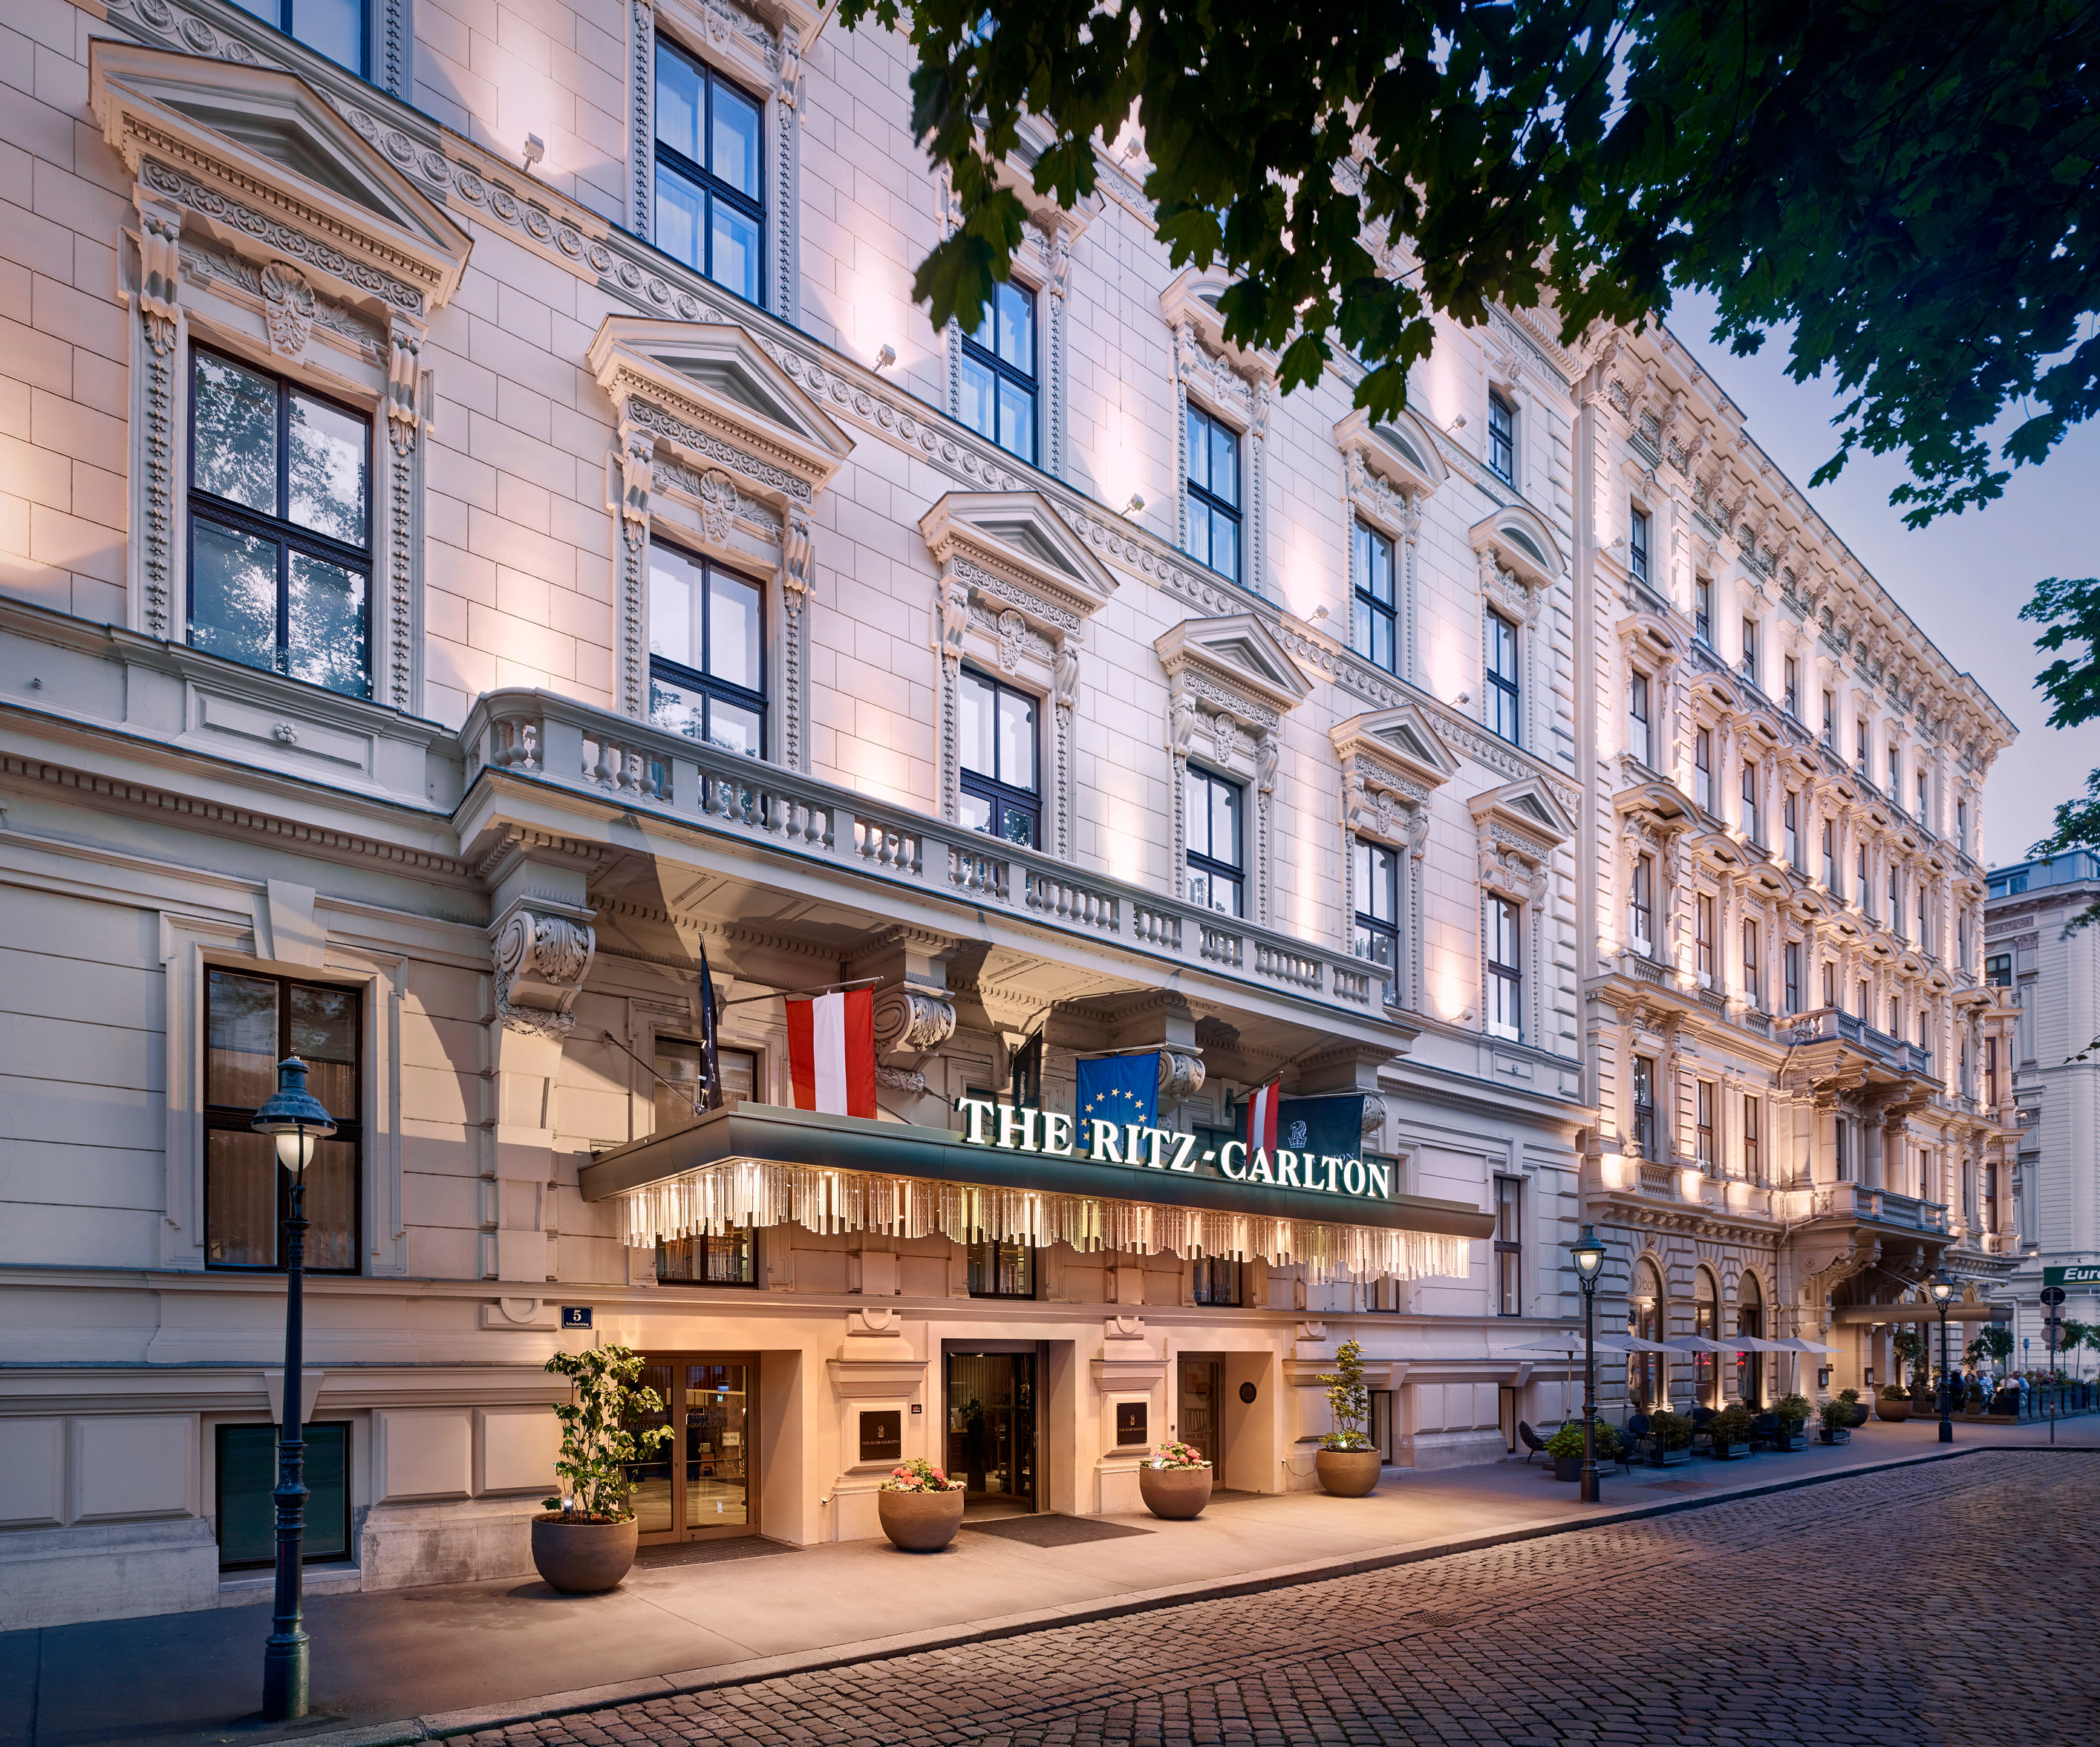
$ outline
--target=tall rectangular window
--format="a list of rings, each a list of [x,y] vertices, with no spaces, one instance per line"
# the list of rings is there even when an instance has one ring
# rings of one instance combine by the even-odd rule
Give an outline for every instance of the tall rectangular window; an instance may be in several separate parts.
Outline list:
[[[1855,906],[1862,913],[1870,915],[1872,895],[1869,880],[1868,849],[1861,844],[1855,850]]]
[[[1715,1161],[1715,1111],[1717,1099],[1717,1087],[1714,1082],[1701,1079],[1696,1083],[1696,1157],[1701,1163],[1710,1167]]]
[[[1515,413],[1513,405],[1498,393],[1491,391],[1489,397],[1488,421],[1489,451],[1488,461],[1490,470],[1506,482],[1514,483],[1514,465]]]
[[[1833,962],[1825,960],[1821,968],[1821,1004],[1824,1008],[1835,1009],[1838,1006],[1836,968]]]
[[[1695,579],[1693,620],[1695,636],[1698,640],[1710,646],[1713,640],[1714,585],[1710,577],[1699,576]]]
[[[1783,848],[1785,861],[1797,872],[1802,871],[1802,853],[1799,826],[1800,814],[1800,796],[1798,792],[1789,789],[1785,792],[1783,805]]]
[[[1916,796],[1915,815],[1921,824],[1930,830],[1929,775],[1926,770],[1921,769],[1916,771]]]
[[[1355,914],[1352,945],[1357,958],[1377,968],[1386,1004],[1400,1005],[1396,982],[1399,941],[1398,914],[1400,857],[1395,850],[1383,845],[1357,838],[1354,845]]]
[[[361,1196],[360,996],[355,990],[214,967],[207,973],[205,996],[205,1260],[208,1267],[282,1269],[280,1229],[288,1212],[291,1174],[279,1164],[272,1138],[252,1131],[249,1120],[276,1088],[276,1063],[295,1054],[308,1065],[307,1087],[338,1123],[335,1136],[319,1142],[305,1171],[306,1268],[313,1272],[352,1273],[359,1270]]]
[[[1798,718],[1799,715],[1799,664],[1796,657],[1789,655],[1784,660],[1783,705],[1787,713]]]
[[[1999,1101],[1998,1071],[1999,1039],[1992,1035],[1984,1040],[1984,1102],[1988,1108],[1994,1110]]]
[[[278,1427],[265,1424],[220,1424],[214,1428],[215,1519],[219,1569],[227,1571],[267,1568],[274,1563],[276,1546],[275,1490],[279,1457]],[[346,1423],[303,1423],[303,1483],[307,1489],[301,1563],[309,1564],[347,1560],[351,1555],[350,1426]]]
[[[1032,1299],[1038,1295],[1035,1248],[1024,1242],[980,1241],[966,1245],[966,1280],[968,1291],[972,1297]]]
[[[1242,576],[1239,436],[1233,430],[1191,403],[1187,410],[1187,507],[1189,554],[1198,562],[1237,582]]]
[[[1822,695],[1822,718],[1821,740],[1823,744],[1834,752],[1836,748],[1835,713],[1836,704],[1833,693],[1826,690]]]
[[[1635,857],[1632,869],[1632,889],[1630,907],[1630,932],[1635,949],[1651,957],[1654,954],[1655,929],[1654,906],[1655,858],[1643,853]]]
[[[967,668],[962,669],[959,690],[960,820],[966,827],[1030,848],[1039,845],[1040,812],[1038,700],[1032,695]]]
[[[1398,640],[1395,551],[1392,540],[1360,520],[1353,523],[1354,559],[1351,648],[1388,672],[1396,671]]]
[[[678,548],[651,541],[648,608],[651,717],[656,725],[726,751],[761,758],[765,752],[765,634],[763,593],[761,585]]]
[[[1822,885],[1833,897],[1839,885],[1836,828],[1834,821],[1825,819],[1821,828]]]
[[[1520,702],[1518,632],[1512,623],[1496,612],[1486,615],[1484,666],[1487,725],[1493,733],[1513,744],[1520,743]]]
[[[272,671],[350,696],[369,696],[371,423],[364,415],[214,353],[192,351],[188,638],[192,646],[257,668]]]
[[[1964,855],[1970,852],[1968,815],[1969,812],[1968,805],[1965,800],[1957,801],[1957,847]]]
[[[1872,1015],[1870,983],[1866,978],[1857,980],[1855,986],[1855,1014],[1860,1020],[1870,1022]]]
[[[691,1124],[697,1118],[705,1093],[703,1045],[697,1040],[659,1035],[655,1043],[653,1087],[655,1134],[664,1134]],[[750,1101],[757,1097],[757,1058],[753,1051],[718,1047],[717,1055],[725,1101]]]
[[[1789,1014],[1802,1012],[1802,944],[1799,940],[1788,939],[1783,946],[1783,964],[1785,1011]]]
[[[1710,813],[1714,810],[1715,798],[1713,774],[1713,747],[1711,730],[1701,728],[1696,731],[1694,738],[1694,801],[1699,807]]]
[[[762,104],[659,33],[655,56],[655,242],[660,248],[750,303],[763,303],[765,210],[762,179]]]
[[[1522,1180],[1513,1176],[1497,1176],[1494,1180],[1496,1224],[1493,1246],[1496,1284],[1497,1313],[1508,1317],[1522,1315]]]
[[[1890,745],[1887,752],[1888,777],[1887,792],[1893,804],[1899,809],[1904,804],[1902,779],[1902,754],[1899,747]]]
[[[1189,902],[1233,916],[1244,916],[1243,791],[1238,784],[1192,765],[1187,770],[1187,861]]]
[[[960,411],[962,422],[1026,463],[1035,461],[1039,379],[1035,294],[1026,287],[1008,280],[995,287],[978,330],[963,336],[959,371]]]
[[[1742,994],[1754,1007],[1762,1009],[1764,1004],[1761,973],[1760,931],[1758,921],[1745,919],[1741,924]]]
[[[1485,901],[1488,1030],[1493,1035],[1509,1039],[1521,1039],[1523,1029],[1521,1020],[1522,977],[1521,911],[1515,902],[1492,894]]]
[[[236,0],[244,9],[360,77],[368,77],[367,46],[369,33],[364,0]]]
[[[1890,995],[1888,1005],[1888,1035],[1899,1040],[1903,1035],[1901,998],[1896,995]]]
[[[1851,1180],[1851,1163],[1848,1145],[1848,1126],[1846,1118],[1840,1114],[1833,1121],[1833,1161],[1835,1178],[1841,1182]]]
[[[1652,770],[1655,766],[1651,694],[1652,684],[1649,675],[1635,669],[1630,674],[1629,686],[1629,751],[1639,762]]]
[[[1193,1300],[1196,1304],[1235,1308],[1242,1305],[1246,1268],[1240,1260],[1233,1257],[1199,1255],[1193,1262]]]
[[[1637,1055],[1633,1058],[1632,1098],[1635,1140],[1638,1151],[1643,1158],[1657,1158],[1655,1091],[1657,1069],[1655,1058]]]
[[[1762,1102],[1755,1095],[1745,1094],[1743,1101],[1743,1156],[1745,1176],[1753,1182],[1762,1182],[1762,1169],[1761,1147]]]
[[[1762,846],[1762,836],[1758,796],[1759,768],[1754,761],[1745,760],[1742,765],[1741,792],[1741,827],[1745,836],[1754,844]]]
[[[1863,717],[1855,719],[1855,765],[1860,775],[1871,782],[1870,754],[1870,731],[1868,719]]]
[[[1651,519],[1648,511],[1635,507],[1630,514],[1629,568],[1635,579],[1644,584],[1650,580],[1650,557]]]
[[[1759,660],[1759,624],[1754,619],[1745,618],[1741,629],[1742,648],[1740,671],[1743,677],[1754,686],[1761,685],[1761,671]]]
[[[1700,894],[1695,899],[1695,937],[1697,973],[1702,986],[1712,986],[1715,975],[1715,933],[1716,919],[1715,899],[1710,895]]]
[[[1891,865],[1888,881],[1888,924],[1892,933],[1900,938],[1906,937],[1905,917],[1902,876],[1899,869]]]

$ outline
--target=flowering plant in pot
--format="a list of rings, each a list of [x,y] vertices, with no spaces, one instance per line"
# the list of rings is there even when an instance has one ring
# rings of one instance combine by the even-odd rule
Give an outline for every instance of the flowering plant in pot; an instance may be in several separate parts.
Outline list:
[[[960,1524],[966,1497],[967,1480],[952,1478],[921,1457],[914,1457],[894,1467],[881,1484],[878,1494],[878,1515],[884,1533],[899,1550],[921,1552],[940,1551],[950,1543]]]
[[[664,1413],[666,1405],[653,1389],[633,1384],[644,1365],[641,1355],[627,1347],[614,1344],[551,1356],[544,1369],[571,1379],[572,1401],[554,1409],[563,1436],[554,1467],[561,1493],[542,1501],[545,1512],[532,1523],[531,1543],[535,1567],[550,1587],[567,1593],[598,1593],[616,1586],[630,1567],[638,1546],[638,1525],[630,1502],[634,1484],[630,1466],[672,1439],[668,1424],[637,1427],[636,1420]]]
[[[1691,1418],[1663,1409],[1652,1416],[1650,1424],[1654,1464],[1663,1466],[1679,1465],[1690,1461],[1690,1446],[1696,1428]]]
[[[1781,1436],[1780,1448],[1789,1450],[1799,1450],[1806,1448],[1805,1423],[1815,1413],[1814,1406],[1806,1396],[1797,1392],[1783,1396],[1775,1405],[1772,1411],[1780,1425]]]
[[[1199,1449],[1180,1440],[1162,1442],[1140,1462],[1139,1473],[1140,1495],[1148,1510],[1160,1518],[1175,1520],[1193,1520],[1201,1513],[1209,1502],[1213,1484],[1213,1466]]]
[[[1748,1454],[1754,1418],[1748,1408],[1738,1401],[1722,1409],[1708,1421],[1707,1427],[1715,1458],[1727,1459]]]
[[[1322,1437],[1316,1457],[1316,1473],[1321,1487],[1330,1494],[1344,1497],[1363,1497],[1375,1489],[1380,1475],[1381,1454],[1364,1432],[1370,1414],[1370,1394],[1365,1376],[1360,1343],[1352,1339],[1343,1343],[1337,1348],[1335,1371],[1318,1374],[1317,1380],[1324,1385],[1335,1428]]]
[[[1821,1440],[1827,1445],[1849,1444],[1853,1423],[1854,1405],[1838,1396],[1827,1399],[1821,1403],[1818,1410],[1821,1425]]]

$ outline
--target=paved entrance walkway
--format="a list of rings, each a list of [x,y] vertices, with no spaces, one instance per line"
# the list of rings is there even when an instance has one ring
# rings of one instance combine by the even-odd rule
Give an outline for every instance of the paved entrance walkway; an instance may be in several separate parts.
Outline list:
[[[376,1739],[452,1734],[579,1702],[577,1690],[631,1683],[636,1697],[907,1652],[1364,1570],[1593,1522],[1654,1513],[1942,1454],[1933,1424],[1873,1424],[1846,1446],[1608,1476],[1602,1507],[1586,1507],[1538,1461],[1424,1473],[1392,1470],[1370,1499],[1229,1495],[1193,1524],[1140,1517],[1084,1520],[1123,1531],[1109,1537],[1015,1534],[969,1529],[940,1555],[903,1555],[879,1540],[797,1550],[765,1542],[716,1543],[642,1564],[619,1591],[597,1598],[560,1597],[533,1579],[316,1599],[309,1608],[316,1718],[304,1729],[270,1731],[240,1721],[256,1704],[267,1604],[0,1635],[0,1740],[15,1747],[76,1747],[121,1740],[172,1747],[274,1740],[421,1718]],[[2046,1445],[2045,1428],[1958,1425],[1954,1449]],[[2059,1425],[2058,1444],[2100,1449],[2100,1418]],[[1841,1566],[1855,1555],[1824,1549]]]

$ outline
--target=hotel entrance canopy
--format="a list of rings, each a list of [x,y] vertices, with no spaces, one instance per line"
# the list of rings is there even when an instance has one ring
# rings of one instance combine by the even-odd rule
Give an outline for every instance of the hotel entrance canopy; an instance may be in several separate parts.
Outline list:
[[[585,1199],[617,1201],[620,1238],[631,1247],[742,1227],[798,1224],[815,1233],[879,1232],[896,1237],[945,1237],[956,1242],[1066,1242],[1076,1250],[1238,1256],[1308,1267],[1312,1278],[1465,1277],[1470,1240],[1490,1235],[1493,1216],[1467,1204],[1396,1193],[1348,1193],[1350,1183],[1376,1187],[1385,1175],[1330,1169],[1318,1176],[1338,1189],[1282,1186],[1233,1177],[1232,1162],[1207,1154],[1182,1164],[1097,1162],[1078,1149],[1063,1154],[968,1142],[955,1132],[749,1104],[708,1113],[692,1126],[598,1155],[580,1174]]]

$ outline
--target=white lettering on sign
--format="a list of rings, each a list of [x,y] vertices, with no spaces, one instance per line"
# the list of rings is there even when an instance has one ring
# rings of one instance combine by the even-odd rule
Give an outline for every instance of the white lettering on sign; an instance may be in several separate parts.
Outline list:
[[[1090,1118],[1079,1121],[1060,1113],[964,1096],[954,1102],[964,1118],[963,1140],[968,1145],[1044,1156],[1078,1157],[1092,1163],[1185,1174],[1218,1176],[1235,1183],[1267,1185],[1367,1199],[1390,1200],[1393,1190],[1391,1162],[1278,1147],[1273,1154],[1235,1139],[1202,1149],[1195,1133]]]

